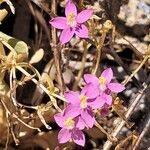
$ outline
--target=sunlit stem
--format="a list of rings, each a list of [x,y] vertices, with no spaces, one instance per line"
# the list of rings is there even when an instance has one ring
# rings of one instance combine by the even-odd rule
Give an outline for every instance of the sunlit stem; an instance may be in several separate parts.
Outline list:
[[[4,45],[13,53],[15,58],[17,58],[17,53],[8,43],[1,39],[0,40],[2,43]]]
[[[99,130],[100,128],[100,132],[101,130],[107,137],[111,142],[117,142],[117,139],[109,135],[100,124],[96,121],[95,120],[95,125]]]
[[[3,105],[3,106],[8,114],[10,116],[11,116],[16,119],[25,126],[31,129],[38,130],[40,133],[41,131],[39,128],[33,127],[29,125],[24,122],[19,118],[18,117],[16,114],[10,112],[7,107],[3,101],[2,99],[1,102]]]
[[[135,75],[142,67],[148,59],[149,57],[150,56],[146,55],[142,62],[140,64],[129,77],[122,82],[125,86],[132,78],[132,77],[136,76]]]
[[[59,99],[65,102],[66,102],[66,99],[63,97],[55,93],[50,94],[54,97]]]
[[[95,60],[96,60],[96,62],[95,66],[92,71],[92,74],[96,74],[98,69],[101,57],[101,53],[103,45],[105,40],[106,34],[106,32],[103,32],[98,44],[96,47],[97,51],[97,56]]]
[[[36,84],[48,95],[53,96],[60,99],[60,100],[65,101],[66,101],[65,98],[64,98],[61,96],[54,93],[51,94],[49,90],[35,79],[36,78],[31,78],[32,81]],[[30,74],[25,70],[19,66],[17,66],[15,67],[25,75],[28,77],[29,77],[32,75]]]
[[[87,53],[88,47],[86,42],[84,42],[83,45],[84,49],[83,53],[81,66],[77,76],[77,78],[73,86],[73,90],[76,90],[79,82],[82,76],[84,69],[85,66]]]

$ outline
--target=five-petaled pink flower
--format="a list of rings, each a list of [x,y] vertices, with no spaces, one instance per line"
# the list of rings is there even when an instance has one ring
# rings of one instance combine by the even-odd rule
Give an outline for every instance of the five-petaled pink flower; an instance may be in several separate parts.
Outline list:
[[[85,145],[85,136],[83,132],[82,131],[85,127],[85,126],[84,122],[80,116],[75,117],[76,115],[76,113],[70,113],[70,109],[66,108],[64,112],[63,113],[59,113],[54,115],[54,118],[56,122],[62,129],[59,131],[58,138],[59,143],[65,143],[69,141],[73,141],[77,144],[83,146]]]
[[[71,106],[73,110],[75,106],[77,109],[76,108],[76,113],[78,112],[82,119],[84,120],[86,127],[91,128],[93,127],[95,120],[92,110],[93,109],[89,106],[88,97],[81,92],[81,94],[80,94],[77,92],[72,91],[68,91],[67,93],[66,91],[64,95],[66,99],[69,104],[70,108]]]
[[[58,29],[62,29],[63,30],[60,36],[60,40],[61,44],[64,44],[70,41],[74,34],[75,34],[81,38],[87,38],[89,37],[88,33],[88,29],[87,28],[83,23],[87,21],[92,15],[93,14],[93,10],[91,9],[86,9],[82,11],[79,13],[77,13],[77,8],[74,3],[70,0],[69,0],[66,5],[65,9],[65,13],[66,17],[56,17],[49,21],[50,24],[54,27]]]
[[[87,84],[91,83],[93,86],[98,88],[100,92],[100,95],[96,98],[100,100],[101,105],[107,104],[109,107],[112,103],[112,99],[111,92],[117,93],[122,92],[125,88],[122,84],[118,83],[112,82],[113,74],[113,72],[111,68],[109,68],[104,70],[99,78],[94,75],[90,74],[86,74],[84,75],[84,79]]]

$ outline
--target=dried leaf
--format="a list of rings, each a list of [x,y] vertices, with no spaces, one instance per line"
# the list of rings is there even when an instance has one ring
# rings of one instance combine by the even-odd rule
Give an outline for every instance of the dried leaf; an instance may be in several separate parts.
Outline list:
[[[10,0],[0,0],[0,4],[4,2],[6,2],[9,6],[11,10],[12,13],[15,14],[15,9],[13,5]]]
[[[32,57],[29,63],[32,64],[37,63],[43,58],[44,54],[44,50],[42,48],[38,50]]]
[[[1,9],[3,10],[0,10],[0,25],[1,23],[7,15],[8,13],[9,12],[5,9]]]
[[[7,35],[8,34],[4,34],[3,32],[0,32],[0,38],[2,38],[2,40],[3,40],[9,44],[9,45],[15,49],[18,54],[20,54],[24,53],[28,54],[28,47],[26,43],[22,41]]]

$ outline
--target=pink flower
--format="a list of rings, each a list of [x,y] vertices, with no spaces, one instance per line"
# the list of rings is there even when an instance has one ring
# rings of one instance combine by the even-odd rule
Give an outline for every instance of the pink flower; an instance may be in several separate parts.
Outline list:
[[[58,139],[59,143],[65,143],[69,141],[73,141],[77,144],[83,146],[85,145],[85,138],[84,133],[80,130],[83,130],[85,126],[84,122],[80,116],[76,117],[73,117],[75,116],[69,113],[71,112],[66,109],[64,112],[65,113],[59,113],[55,115],[54,114],[54,118],[57,124],[62,128],[59,132],[58,135]]]
[[[70,41],[74,34],[75,34],[81,38],[88,38],[88,31],[87,27],[83,24],[85,22],[92,16],[93,12],[93,10],[91,9],[86,9],[77,14],[77,9],[74,3],[70,1],[68,1],[66,6],[65,9],[65,13],[66,17],[56,17],[54,18],[50,21],[49,22],[52,26],[58,29],[62,29],[63,30],[60,36],[60,42],[63,44],[68,43],[66,42]]]
[[[99,105],[97,105],[99,101],[100,100],[96,101],[97,100],[96,98],[99,94],[99,92],[97,88],[94,89],[92,85],[91,87],[91,84],[87,84],[82,90],[81,93],[76,92],[72,91],[65,92],[64,96],[65,96],[66,99],[69,104],[70,109],[75,110],[76,110],[76,113],[80,114],[82,119],[83,119],[86,125],[86,127],[92,128],[94,124],[95,120],[92,109],[99,108]]]
[[[117,93],[122,92],[125,88],[122,84],[118,83],[112,82],[113,74],[113,72],[111,68],[107,68],[109,69],[104,70],[99,78],[94,75],[90,74],[86,74],[84,75],[84,79],[87,84],[91,83],[94,86],[92,87],[97,87],[99,89],[100,95],[96,98],[100,100],[99,104],[100,102],[102,106],[103,105],[106,104],[110,106],[112,103],[111,91],[112,92]]]

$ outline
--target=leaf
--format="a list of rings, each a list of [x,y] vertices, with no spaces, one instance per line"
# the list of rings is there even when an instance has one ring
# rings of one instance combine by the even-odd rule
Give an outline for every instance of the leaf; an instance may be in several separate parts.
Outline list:
[[[28,54],[28,47],[26,43],[22,41],[12,37],[2,32],[0,32],[0,38],[3,38],[1,39],[8,43],[11,47],[13,47],[18,54],[20,54],[24,53]]]
[[[4,2],[6,2],[9,6],[11,10],[12,13],[15,14],[15,9],[13,5],[10,0],[0,0],[0,4]]]
[[[3,10],[0,10],[0,25],[1,23],[7,15],[8,13],[9,12],[5,9],[1,9]]]
[[[44,50],[42,48],[38,50],[32,57],[29,63],[32,64],[37,63],[43,58],[44,54]]]

